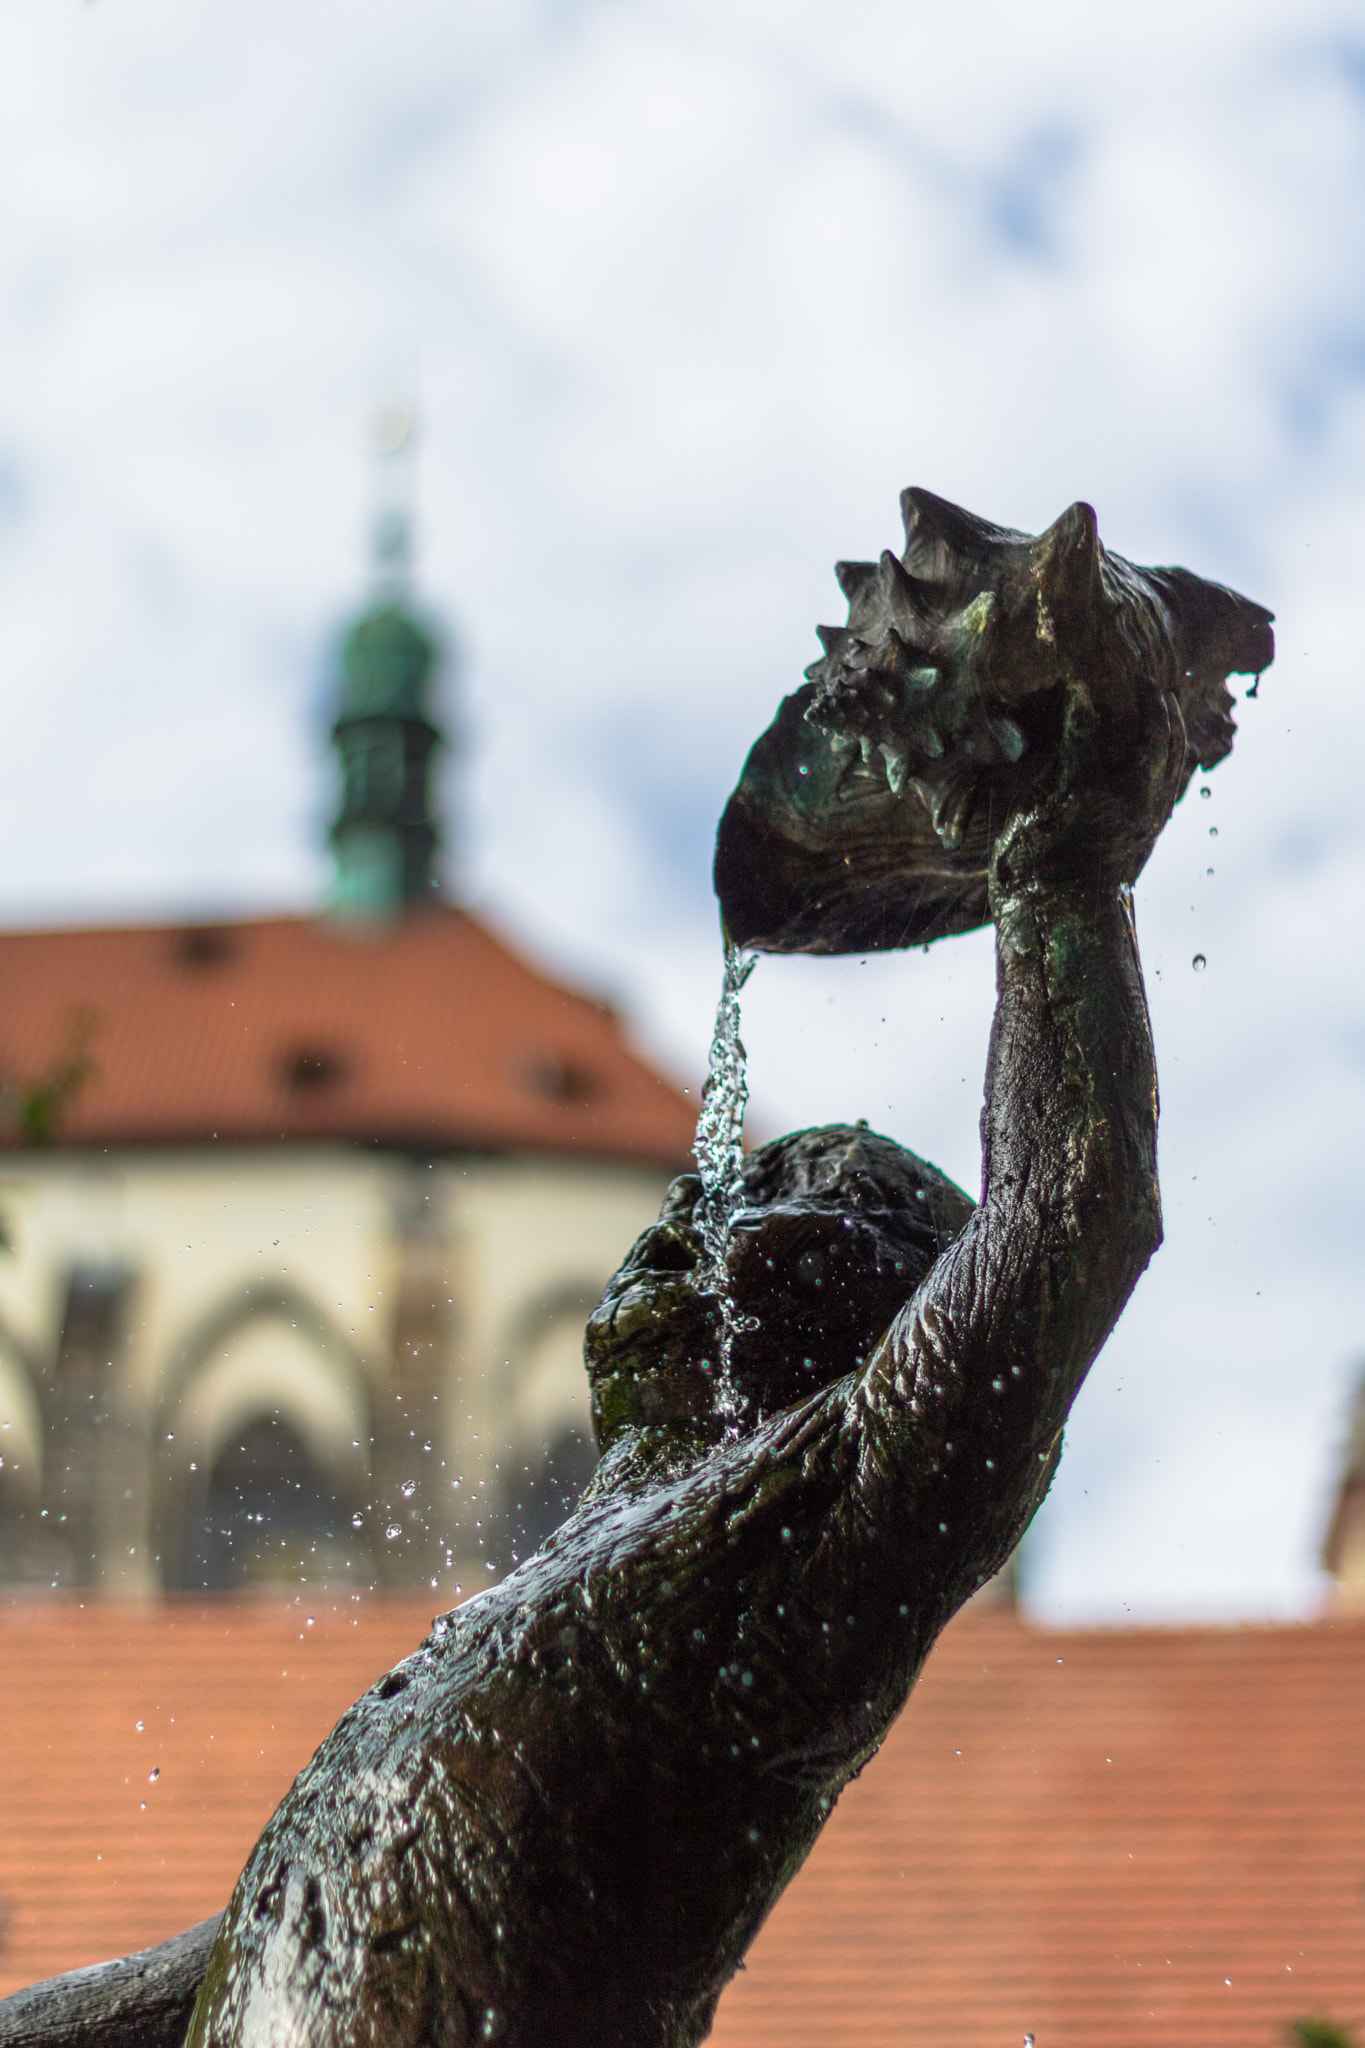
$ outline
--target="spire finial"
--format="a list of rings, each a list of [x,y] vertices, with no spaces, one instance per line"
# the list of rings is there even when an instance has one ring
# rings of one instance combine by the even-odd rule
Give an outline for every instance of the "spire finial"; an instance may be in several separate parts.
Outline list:
[[[390,396],[371,409],[369,421],[371,592],[369,606],[348,632],[342,651],[342,687],[332,738],[341,760],[342,800],[330,835],[337,864],[332,906],[340,916],[382,919],[439,898],[435,856],[441,839],[432,811],[429,765],[444,736],[429,716],[429,685],[443,653],[435,636],[415,615],[409,601],[415,473],[415,406],[410,393],[391,386]]]
[[[407,594],[411,570],[416,461],[417,429],[415,406],[411,393],[395,391],[372,407],[369,423],[370,490],[371,512],[370,541],[373,584],[376,600],[400,603]]]

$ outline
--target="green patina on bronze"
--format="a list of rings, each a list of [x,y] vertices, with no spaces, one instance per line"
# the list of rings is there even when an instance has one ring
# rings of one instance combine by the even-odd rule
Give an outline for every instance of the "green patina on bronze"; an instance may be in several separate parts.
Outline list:
[[[988,871],[995,838],[1010,815],[1037,802],[1058,771],[1064,705],[1078,688],[1087,693],[1098,727],[1095,763],[1121,783],[1137,762],[1158,771],[1173,805],[1197,766],[1211,768],[1230,751],[1234,729],[1228,674],[1261,672],[1273,658],[1270,612],[1183,569],[1140,569],[1101,547],[1091,507],[1078,503],[1037,538],[997,527],[918,488],[903,492],[904,553],[836,566],[850,608],[847,626],[819,628],[825,652],[752,750],[717,834],[716,886],[734,942],[776,952],[864,952],[925,942],[989,922]],[[1144,796],[1128,824],[1111,810],[1100,831],[1111,864],[1138,872],[1155,828]]]
[[[1268,614],[1181,571],[1138,572],[1101,555],[1090,518],[1075,512],[1035,544],[914,493],[915,536],[902,564],[845,573],[856,621],[753,754],[720,831],[716,883],[735,936],[778,949],[861,950],[995,921],[999,992],[986,1081],[980,1206],[927,1164],[864,1126],[801,1132],[747,1159],[733,1216],[727,1276],[742,1323],[731,1354],[742,1419],[728,1430],[716,1400],[717,1300],[705,1290],[695,1179],[684,1177],[616,1275],[588,1326],[587,1360],[602,1463],[580,1505],[543,1549],[502,1584],[436,1622],[426,1642],[351,1708],[295,1783],[253,1851],[217,1935],[189,2031],[192,2048],[474,2048],[689,2048],[706,2036],[721,1992],[848,1781],[877,1750],[944,1623],[1008,1557],[1050,1483],[1073,1396],[1159,1239],[1155,1073],[1128,891],[1193,766],[1229,744],[1225,675],[1270,661]],[[887,589],[900,649],[880,632]]]

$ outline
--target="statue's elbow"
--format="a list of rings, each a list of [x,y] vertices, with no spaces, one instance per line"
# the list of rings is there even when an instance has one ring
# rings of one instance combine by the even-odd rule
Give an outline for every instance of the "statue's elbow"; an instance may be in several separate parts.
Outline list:
[[[1153,1184],[1146,1201],[1142,1203],[1133,1234],[1137,1277],[1145,1269],[1162,1245],[1164,1237],[1164,1228],[1159,1193]]]
[[[1117,1185],[1100,1196],[1099,1227],[1094,1245],[1095,1252],[1109,1266],[1125,1298],[1163,1242],[1163,1227],[1159,1195],[1154,1180],[1139,1184]]]

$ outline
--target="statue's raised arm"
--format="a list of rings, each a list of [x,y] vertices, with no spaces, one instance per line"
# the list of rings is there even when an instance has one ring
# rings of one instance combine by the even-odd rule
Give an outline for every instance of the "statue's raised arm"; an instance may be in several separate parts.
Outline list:
[[[1269,612],[1182,569],[1141,570],[1102,549],[1090,507],[1077,504],[1039,538],[1003,531],[920,490],[904,492],[905,554],[837,567],[851,613],[846,627],[820,628],[825,653],[754,749],[718,832],[716,882],[732,941],[776,951],[844,952],[921,943],[992,920],[996,929],[998,990],[982,1119],[982,1203],[875,1349],[854,1405],[876,1450],[864,1467],[886,1527],[905,1519],[917,1586],[930,1586],[938,1625],[1010,1552],[1050,1482],[1069,1405],[1161,1235],[1156,1163],[1157,1083],[1132,915],[1131,887],[1196,768],[1212,769],[1233,745],[1231,673],[1260,674],[1274,656]]]
[[[769,950],[868,951],[995,923],[1000,980],[987,1079],[981,1206],[905,1149],[859,1125],[800,1132],[751,1153],[731,1193],[723,1325],[694,1176],[678,1181],[589,1321],[587,1357],[602,1462],[582,1502],[534,1559],[458,1611],[346,1714],[295,1783],[254,1850],[219,1930],[189,2030],[194,2048],[474,2048],[691,2048],[707,2035],[719,1995],[849,1779],[883,1740],[940,1628],[1016,1543],[1050,1480],[1069,1403],[1159,1238],[1155,1073],[1131,912],[1130,887],[1196,764],[1212,765],[1232,743],[1227,675],[1270,662],[1269,613],[1180,570],[1141,571],[1104,554],[1083,506],[1038,540],[999,531],[923,493],[908,493],[906,554],[841,568],[851,619],[753,752],[718,835],[717,884],[731,940]]]

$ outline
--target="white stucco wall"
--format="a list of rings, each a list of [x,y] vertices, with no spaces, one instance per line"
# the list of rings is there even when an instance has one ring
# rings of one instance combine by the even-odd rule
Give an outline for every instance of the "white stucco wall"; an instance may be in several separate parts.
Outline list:
[[[125,1335],[110,1403],[126,1481],[103,1506],[101,1582],[111,1594],[151,1595],[160,1583],[151,1507],[154,1473],[213,1458],[229,1432],[274,1407],[298,1428],[319,1466],[357,1486],[372,1452],[361,1417],[367,1399],[393,1387],[401,1291],[417,1269],[432,1294],[445,1287],[435,1423],[412,1447],[425,1512],[443,1535],[442,1572],[452,1580],[482,1565],[475,1522],[485,1523],[511,1458],[588,1419],[580,1336],[586,1313],[637,1233],[655,1216],[667,1176],[655,1170],[533,1157],[454,1157],[429,1163],[344,1146],[297,1146],[10,1155],[0,1198],[15,1250],[0,1259],[0,1432],[34,1465],[37,1408],[25,1362],[40,1373],[55,1361],[73,1267],[120,1267],[129,1274]],[[420,1268],[408,1249],[420,1239]]]

